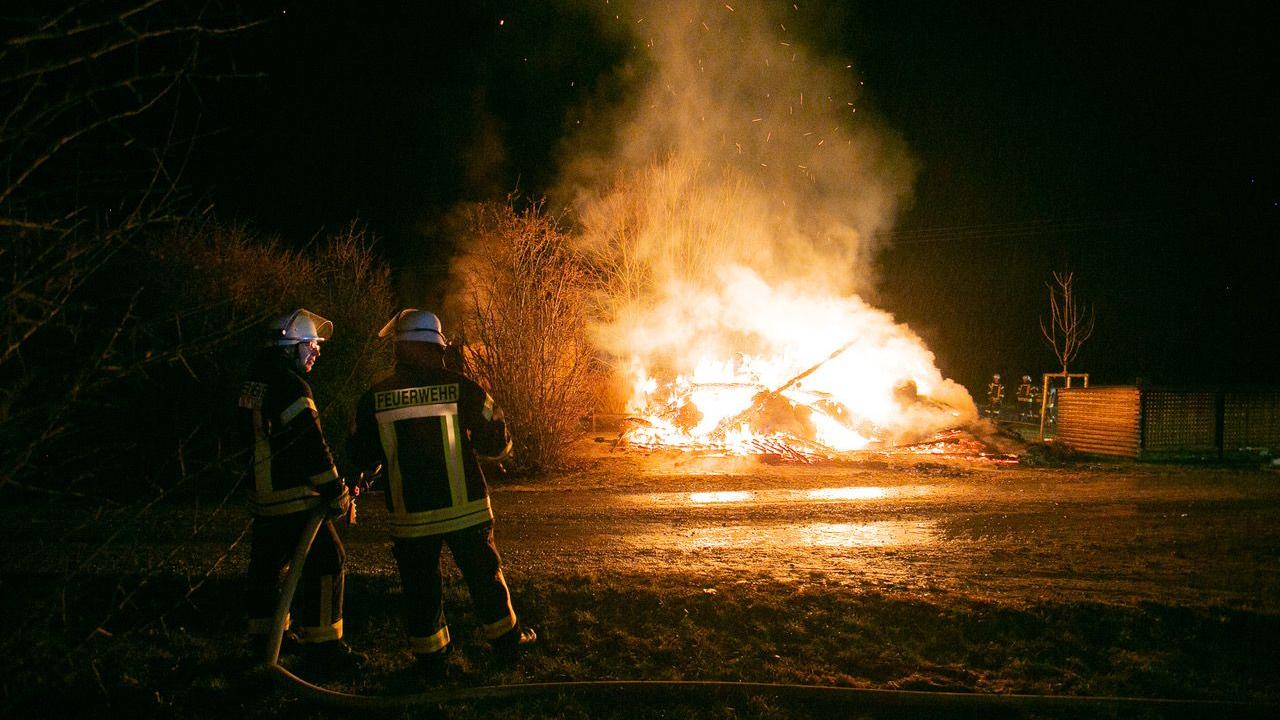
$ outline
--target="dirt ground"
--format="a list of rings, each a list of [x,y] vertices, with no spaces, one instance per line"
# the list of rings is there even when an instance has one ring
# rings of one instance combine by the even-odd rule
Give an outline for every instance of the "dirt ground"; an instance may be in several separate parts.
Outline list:
[[[1056,468],[1028,468],[981,460],[875,459],[819,467],[740,460],[600,453],[583,469],[545,484],[504,485],[494,496],[500,542],[512,567],[534,575],[572,568],[660,575],[678,567],[713,584],[764,579],[800,584],[819,580],[830,585],[962,594],[974,598],[1024,603],[1042,600],[1219,605],[1270,612],[1280,611],[1280,472],[1128,463],[1088,463]]]
[[[1280,682],[1269,668],[1280,661],[1280,472],[1270,468],[1078,462],[1048,467],[930,456],[873,456],[814,465],[611,451],[609,443],[587,443],[578,469],[535,480],[494,479],[496,533],[519,614],[542,631],[544,647],[516,669],[493,667],[469,615],[464,582],[450,568],[445,589],[461,686],[600,679],[720,680],[976,692],[1280,701]],[[4,641],[0,707],[21,708],[12,716],[151,715],[170,717],[324,717],[326,712],[247,678],[239,599],[247,552],[245,501],[214,492],[146,507],[27,501],[0,506],[0,611],[17,622]],[[371,656],[371,670],[339,688],[369,694],[386,694],[411,667],[398,614],[400,597],[379,493],[362,500],[359,523],[345,531],[348,556],[347,623],[350,642]],[[498,707],[481,703],[451,707],[448,717],[720,717],[826,717],[756,697],[745,706],[676,703],[656,715],[562,698]]]
[[[1006,602],[1053,600],[1214,605],[1272,613],[1280,610],[1280,472],[1271,470],[1110,462],[1074,463],[1065,467],[1025,467],[982,460],[917,457],[870,458],[816,466],[735,459],[608,451],[607,446],[586,446],[591,453],[578,470],[536,480],[493,482],[496,534],[511,575],[554,576],[568,571],[663,576],[676,571],[708,586],[754,580],[956,594]],[[1,508],[0,538],[8,549],[0,560],[0,575],[68,573],[91,559],[93,572],[135,572],[159,564],[192,571],[220,552],[244,529],[245,506],[235,498],[214,518],[212,502],[161,508],[135,524],[136,507],[72,508],[54,506]],[[359,523],[345,532],[351,573],[393,574],[381,495],[375,492],[361,501]],[[234,548],[220,569],[235,573],[245,562],[244,547]]]

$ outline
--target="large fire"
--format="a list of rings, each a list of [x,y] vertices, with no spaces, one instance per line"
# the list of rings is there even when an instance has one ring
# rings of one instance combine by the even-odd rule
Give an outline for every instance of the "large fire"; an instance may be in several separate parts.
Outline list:
[[[720,288],[717,306],[741,300],[739,322],[726,333],[723,328],[686,331],[692,342],[666,358],[675,369],[662,370],[636,356],[632,360],[631,425],[624,436],[630,443],[646,447],[672,447],[721,451],[732,454],[772,453],[797,456],[829,455],[918,441],[975,419],[976,411],[967,391],[939,374],[932,355],[909,329],[855,297],[837,298],[782,292],[770,287],[749,271],[738,269],[735,285]],[[750,341],[758,352],[738,351],[725,356],[726,335]]]
[[[977,418],[966,390],[941,375],[932,354],[913,331],[862,300],[875,286],[875,258],[881,240],[908,198],[917,167],[902,139],[863,108],[864,80],[854,63],[809,48],[797,28],[824,28],[829,18],[806,4],[616,1],[601,5],[602,26],[632,37],[637,60],[618,68],[626,100],[581,116],[566,147],[562,193],[573,201],[584,250],[602,270],[595,340],[628,373],[630,426],[623,437],[633,445],[807,458],[918,442]]]

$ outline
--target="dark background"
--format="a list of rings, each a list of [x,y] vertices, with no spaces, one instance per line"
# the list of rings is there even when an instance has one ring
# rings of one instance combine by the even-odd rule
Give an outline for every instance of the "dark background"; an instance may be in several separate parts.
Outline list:
[[[1095,382],[1230,383],[1275,382],[1274,313],[1280,298],[1280,159],[1277,114],[1276,14],[1264,3],[1217,3],[1180,9],[1169,3],[839,3],[797,5],[817,50],[858,63],[870,108],[903,136],[922,167],[913,198],[880,254],[881,283],[873,302],[911,325],[933,349],[943,372],[978,391],[994,371],[1011,376],[1057,369],[1037,325],[1047,308],[1045,283],[1054,269],[1075,270],[1083,296],[1096,307],[1098,328],[1071,369],[1093,373]],[[406,304],[435,302],[450,249],[440,230],[441,219],[458,201],[499,198],[514,189],[534,198],[547,190],[556,176],[557,147],[599,81],[632,52],[627,41],[600,31],[586,5],[561,3],[306,3],[283,3],[273,22],[243,38],[234,54],[243,69],[266,73],[261,81],[229,84],[204,96],[207,127],[221,130],[201,144],[186,177],[224,213],[299,242],[358,217],[379,235]]]

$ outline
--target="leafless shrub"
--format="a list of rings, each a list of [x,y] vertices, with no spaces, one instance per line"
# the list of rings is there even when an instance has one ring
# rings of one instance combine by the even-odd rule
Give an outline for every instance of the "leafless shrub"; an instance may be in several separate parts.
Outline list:
[[[508,418],[516,445],[516,463],[531,471],[564,463],[568,445],[582,435],[582,418],[591,411],[599,388],[600,369],[587,336],[589,274],[580,257],[571,251],[567,237],[538,204],[520,212],[510,202],[473,205],[458,215],[461,255],[453,262],[452,277],[459,290],[452,312],[458,329],[454,333],[466,343],[464,358],[472,374],[492,392]]]
[[[269,318],[306,306],[335,322],[335,336],[323,346],[322,358],[311,378],[331,441],[343,435],[350,421],[356,401],[373,375],[390,364],[388,349],[374,342],[377,329],[393,311],[389,270],[373,253],[373,238],[355,224],[327,236],[314,247],[303,251],[287,248],[276,240],[260,238],[243,226],[207,223],[198,227],[181,227],[149,244],[147,262],[154,265],[153,275],[165,279],[150,286],[157,312],[138,325],[141,355],[147,356],[148,384],[166,388],[171,393],[181,387],[187,402],[172,411],[188,418],[187,423],[166,422],[187,432],[202,427],[207,441],[229,427],[233,393],[262,340],[261,327]]]

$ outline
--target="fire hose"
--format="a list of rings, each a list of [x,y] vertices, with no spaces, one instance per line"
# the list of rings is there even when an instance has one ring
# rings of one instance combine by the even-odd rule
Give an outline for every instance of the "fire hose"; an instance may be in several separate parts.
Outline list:
[[[902,710],[963,713],[1004,711],[1083,715],[1090,717],[1106,714],[1121,717],[1153,712],[1168,717],[1280,718],[1280,704],[1226,701],[1153,698],[942,692],[734,681],[667,681],[621,680],[569,681],[469,687],[443,688],[427,692],[386,696],[361,695],[324,688],[295,675],[278,662],[289,609],[301,577],[302,567],[326,515],[319,511],[310,518],[299,538],[273,619],[266,665],[277,681],[306,699],[324,705],[352,709],[392,709],[460,701],[525,698],[538,696],[591,695],[684,698],[697,694],[716,697],[761,695],[797,702],[854,706],[865,712],[873,710]]]

